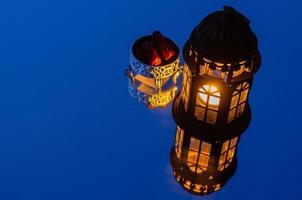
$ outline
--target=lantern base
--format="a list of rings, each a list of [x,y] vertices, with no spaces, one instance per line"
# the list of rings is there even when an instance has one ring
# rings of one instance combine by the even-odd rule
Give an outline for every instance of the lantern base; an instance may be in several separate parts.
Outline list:
[[[236,155],[233,160],[227,168],[222,171],[218,171],[217,166],[209,166],[208,170],[203,172],[199,174],[193,173],[186,164],[181,161],[176,155],[174,148],[172,148],[170,152],[170,163],[172,167],[174,177],[179,184],[187,191],[196,195],[207,195],[217,191],[224,187],[228,181],[234,174],[237,168],[238,162]]]

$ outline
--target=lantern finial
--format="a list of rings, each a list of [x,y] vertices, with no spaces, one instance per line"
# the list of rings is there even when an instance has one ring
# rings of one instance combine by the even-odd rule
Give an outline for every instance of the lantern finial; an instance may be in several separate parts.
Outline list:
[[[229,6],[225,6],[227,5],[223,6],[224,12],[226,14],[230,13],[228,14],[232,13],[235,13],[236,11],[233,7]]]
[[[232,7],[230,6],[223,6],[223,19],[224,21],[229,20],[229,21],[231,20],[236,21],[234,20],[236,17],[237,21],[240,20],[242,21],[243,18],[244,22],[242,23],[245,23],[249,24],[249,20],[243,15]]]

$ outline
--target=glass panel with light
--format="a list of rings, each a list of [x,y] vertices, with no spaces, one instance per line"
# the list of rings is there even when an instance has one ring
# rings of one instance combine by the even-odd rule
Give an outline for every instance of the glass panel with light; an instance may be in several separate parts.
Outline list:
[[[191,136],[190,143],[188,154],[187,165],[189,166],[190,170],[197,173],[201,173],[207,169],[209,161],[211,148],[211,144],[205,142],[201,142],[201,141]]]
[[[248,95],[249,89],[249,83],[245,82],[237,86],[237,87],[234,91],[232,96],[231,103],[229,111],[228,119],[228,123],[232,121],[237,117],[240,117],[244,112]]]
[[[232,161],[235,154],[236,146],[238,138],[239,137],[236,137],[230,140],[226,140],[228,141],[223,142],[221,149],[221,154],[219,159],[218,170],[221,171],[222,171],[229,166],[229,165]]]
[[[196,101],[195,114],[195,115],[199,120],[208,122],[209,123],[215,123],[217,118],[217,114],[220,101],[220,93],[215,85],[202,85],[198,90]]]

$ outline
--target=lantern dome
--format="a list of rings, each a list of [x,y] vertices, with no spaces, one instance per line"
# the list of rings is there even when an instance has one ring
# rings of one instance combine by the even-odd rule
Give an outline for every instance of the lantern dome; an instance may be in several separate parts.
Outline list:
[[[250,58],[258,53],[258,44],[257,39],[255,35],[251,29],[249,25],[249,20],[244,16],[233,8],[228,6],[224,6],[224,9],[210,14],[203,20],[202,20],[198,26],[194,28],[186,45],[184,49],[185,61],[188,54],[188,51],[193,50],[197,56],[200,61],[203,57],[211,60],[227,62],[232,62],[230,63],[239,62],[245,60],[249,60]]]

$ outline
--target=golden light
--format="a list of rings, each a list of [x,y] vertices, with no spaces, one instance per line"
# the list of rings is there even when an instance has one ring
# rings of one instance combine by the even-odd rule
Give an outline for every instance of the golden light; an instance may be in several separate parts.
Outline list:
[[[259,68],[261,62],[257,44],[257,38],[250,28],[248,19],[231,7],[225,6],[223,10],[209,14],[192,32],[183,49],[184,60],[182,85],[180,94],[175,97],[172,109],[173,117],[177,125],[175,141],[170,153],[170,160],[174,177],[183,188],[191,193],[199,195],[206,195],[220,190],[235,173],[237,166],[237,147],[241,136],[247,128],[251,119],[251,111],[248,100],[249,92],[253,82],[253,76]]]
[[[219,93],[217,88],[215,87],[217,86],[211,85],[204,85],[203,88],[205,89],[208,94],[203,93],[199,93],[199,95],[202,100],[206,105],[207,101],[209,104],[210,105],[214,106],[218,106],[220,101],[220,93]],[[212,96],[213,95],[215,96]]]
[[[180,74],[180,66],[179,49],[173,41],[167,38],[162,36],[161,42],[155,44],[154,37],[154,33],[151,35],[145,36],[135,41],[131,48],[130,57],[130,65],[125,73],[129,78],[129,82],[128,86],[130,95],[138,101],[144,104],[150,109],[157,108],[164,108],[173,100],[177,93],[177,81]],[[155,64],[158,60],[158,54],[159,50],[164,50],[163,54],[169,57],[169,59]],[[161,48],[155,49],[156,44],[160,45],[162,48]],[[149,47],[145,47],[147,43],[153,44]],[[163,44],[165,44],[167,48],[163,48]],[[173,49],[173,56],[171,53],[171,49]]]

